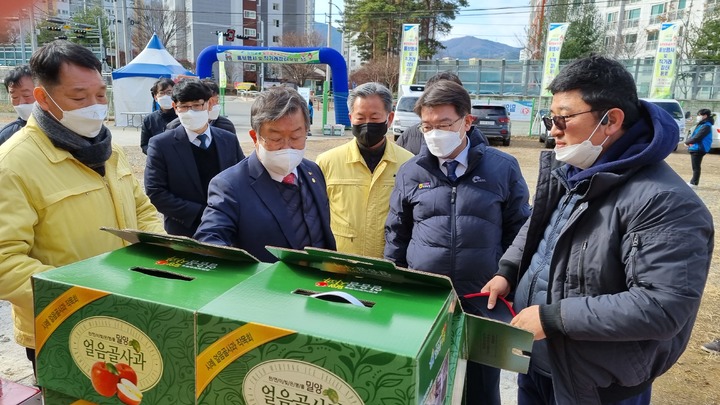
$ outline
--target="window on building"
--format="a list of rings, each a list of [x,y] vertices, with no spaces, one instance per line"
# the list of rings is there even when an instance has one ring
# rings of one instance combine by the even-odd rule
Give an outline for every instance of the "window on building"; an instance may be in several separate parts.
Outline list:
[[[244,28],[243,31],[243,35],[246,36],[253,38],[256,37],[256,29],[248,28]]]
[[[245,19],[256,19],[256,11],[248,10],[244,10],[244,12],[243,14]]]
[[[652,24],[656,24],[662,22],[664,19],[663,12],[664,14],[664,4],[659,4],[657,5],[653,5],[651,9],[651,14],[649,23]]]
[[[678,10],[682,10],[685,9],[686,5],[686,0],[679,0],[678,3],[677,8]]]
[[[272,38],[272,42],[277,43],[281,42],[280,41],[280,36],[273,36]]]
[[[657,49],[658,45],[659,32],[657,31],[652,31],[647,34],[646,50],[653,50]]]
[[[620,0],[612,0],[608,2],[608,7],[612,7],[619,6],[620,4]]]
[[[616,29],[617,27],[618,16],[619,12],[615,11],[617,12],[612,12],[607,14],[606,16],[607,26],[608,29]]]
[[[628,34],[624,36],[624,43],[629,45],[634,44],[637,42],[637,34]]]
[[[640,9],[638,8],[636,9],[626,11],[626,17],[625,19],[626,21],[624,25],[627,28],[638,27],[639,23],[640,13]]]
[[[272,10],[276,10],[274,11],[280,10],[280,4],[278,3],[273,3],[272,6]]]
[[[273,23],[272,21],[274,27],[280,27],[280,21],[277,19],[273,19]]]
[[[613,46],[615,43],[615,37],[613,36],[606,36],[604,40],[605,47],[606,46]]]

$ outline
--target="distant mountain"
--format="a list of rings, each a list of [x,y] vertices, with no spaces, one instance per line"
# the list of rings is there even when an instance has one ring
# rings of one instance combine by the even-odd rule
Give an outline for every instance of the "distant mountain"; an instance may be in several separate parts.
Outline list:
[[[470,58],[495,59],[518,60],[522,48],[513,47],[500,43],[471,36],[460,37],[441,42],[446,48],[438,53],[434,58],[441,58],[448,57],[454,59],[466,60]]]
[[[331,48],[336,50],[342,54],[342,36],[341,32],[334,25],[331,29]],[[313,29],[318,33],[320,37],[326,39],[321,46],[327,46],[327,33],[328,27],[326,23],[314,22]]]

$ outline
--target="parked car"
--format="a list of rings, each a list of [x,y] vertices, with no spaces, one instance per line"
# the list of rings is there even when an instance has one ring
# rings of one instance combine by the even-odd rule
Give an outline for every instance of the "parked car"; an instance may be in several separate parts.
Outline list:
[[[415,104],[424,91],[424,85],[403,85],[402,89],[403,91],[395,106],[394,111],[395,112],[392,124],[392,132],[396,141],[403,132],[408,128],[414,125],[419,125],[421,120],[419,116],[413,111]]]
[[[497,104],[485,104],[472,106],[471,114],[476,117],[473,123],[485,136],[490,141],[501,141],[504,146],[510,146],[511,128],[511,124],[509,114],[505,106]]]
[[[656,99],[642,98],[642,100],[652,103],[660,107],[671,115],[673,119],[677,122],[679,130],[678,135],[678,144],[684,144],[685,136],[685,115],[682,108],[680,104],[677,100],[673,99]]]
[[[555,139],[548,130],[545,129],[544,124],[543,127],[540,133],[539,137],[539,141],[544,144],[546,148],[551,149],[555,147]]]
[[[720,119],[720,112],[712,112],[715,120],[712,131],[712,139],[711,152],[716,153],[720,152],[720,122],[718,122]],[[692,132],[692,130],[689,130],[688,137]]]

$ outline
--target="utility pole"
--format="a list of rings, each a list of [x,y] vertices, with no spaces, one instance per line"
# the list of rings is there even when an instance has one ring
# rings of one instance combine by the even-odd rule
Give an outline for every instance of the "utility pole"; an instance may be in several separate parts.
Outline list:
[[[128,39],[126,26],[128,25],[127,10],[127,0],[119,0],[122,1],[122,18],[123,44],[125,56],[125,66],[131,61],[131,56],[128,51]]]
[[[34,54],[37,49],[37,35],[35,22],[34,11],[34,5],[35,4],[31,3],[29,9],[30,27],[31,49]]]
[[[107,66],[106,61],[105,53],[105,49],[103,39],[102,21],[102,17],[98,15],[97,20],[99,36],[100,56],[101,58],[102,66],[105,67]]]

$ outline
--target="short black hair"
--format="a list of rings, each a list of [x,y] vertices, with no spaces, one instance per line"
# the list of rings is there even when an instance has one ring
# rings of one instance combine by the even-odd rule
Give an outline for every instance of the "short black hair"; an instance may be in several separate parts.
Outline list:
[[[44,86],[53,86],[59,84],[59,78],[60,70],[63,64],[71,64],[90,69],[95,69],[98,73],[102,73],[102,66],[100,60],[86,47],[64,40],[55,40],[45,45],[36,51],[31,57],[29,63],[34,78],[39,85]]]
[[[211,91],[207,85],[196,79],[184,79],[177,83],[173,89],[172,99],[175,103],[182,102],[188,102],[198,100],[208,101],[212,95]]]
[[[614,108],[620,108],[625,115],[622,127],[626,129],[633,125],[639,118],[639,104],[636,85],[632,76],[628,70],[616,60],[600,55],[592,55],[576,60],[564,67],[548,86],[548,90],[553,94],[575,90],[579,90],[583,101],[589,105],[594,112],[595,116],[599,118],[608,110]]]
[[[426,89],[436,83],[442,80],[448,80],[456,83],[462,86],[463,84],[457,75],[449,71],[442,71],[444,72],[439,72],[432,76],[426,81],[425,86]]]
[[[175,86],[175,82],[172,79],[168,78],[159,78],[154,84],[151,89],[151,93],[153,97],[154,98],[156,94],[161,91],[168,88],[172,88]]]
[[[18,85],[21,80],[25,77],[32,79],[32,73],[28,65],[22,65],[14,68],[8,72],[4,79],[4,85],[7,91],[9,91],[9,87],[12,86]]]
[[[220,91],[219,92],[219,87],[215,81],[209,78],[205,78],[200,81],[207,86],[210,90],[212,94],[212,96],[218,95]]]
[[[422,107],[433,107],[445,105],[449,105],[453,106],[458,116],[463,117],[470,113],[471,109],[471,100],[469,94],[465,88],[453,81],[447,80],[441,80],[426,89],[416,102],[413,111],[422,118]]]

